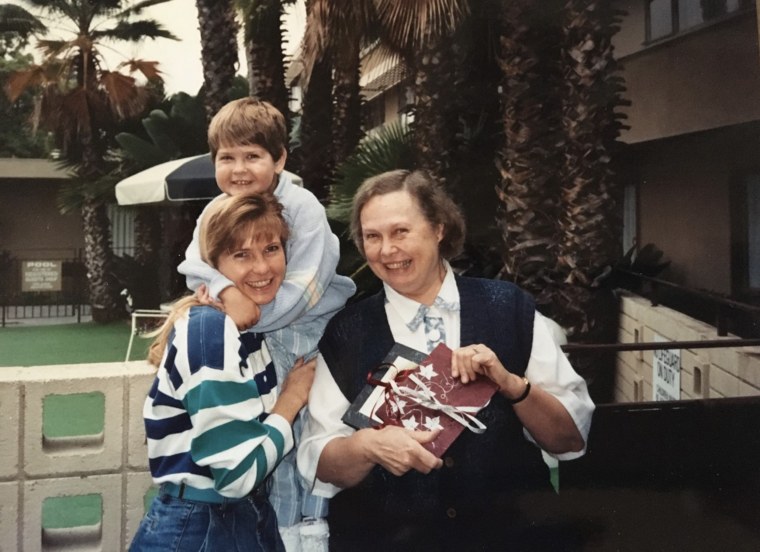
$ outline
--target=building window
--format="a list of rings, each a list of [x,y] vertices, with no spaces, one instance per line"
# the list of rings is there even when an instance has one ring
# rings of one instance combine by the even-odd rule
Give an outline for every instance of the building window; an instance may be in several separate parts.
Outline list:
[[[370,100],[366,102],[364,106],[365,112],[365,124],[367,129],[370,130],[383,125],[385,121],[385,93],[380,93]]]
[[[672,0],[653,0],[649,2],[648,19],[648,24],[649,33],[648,40],[655,40],[671,34],[674,28],[673,21]]]
[[[732,289],[734,297],[745,301],[756,302],[760,295],[760,172],[754,172],[737,177],[731,188],[731,236],[732,250],[731,259]]]
[[[637,241],[637,186],[632,184],[627,184],[624,189],[623,216],[623,246],[622,253],[624,254],[636,245]]]
[[[747,223],[746,237],[747,243],[747,281],[749,289],[753,291],[760,291],[760,173],[746,177]]]
[[[750,0],[649,0],[647,12],[647,41],[653,41],[683,32],[706,23],[712,22],[736,11],[754,6],[754,1]]]

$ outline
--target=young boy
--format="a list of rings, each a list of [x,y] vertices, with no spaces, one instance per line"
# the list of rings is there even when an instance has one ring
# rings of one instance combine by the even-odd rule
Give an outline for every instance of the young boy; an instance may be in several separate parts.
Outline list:
[[[285,279],[272,302],[259,308],[226,278],[201,260],[198,242],[198,223],[179,271],[186,276],[188,288],[195,290],[204,284],[211,298],[221,300],[226,312],[241,329],[250,328],[252,320],[260,320],[248,330],[266,334],[279,381],[283,381],[287,371],[299,357],[307,359],[315,354],[325,325],[355,291],[355,285],[349,278],[335,274],[339,256],[339,241],[329,227],[323,206],[311,192],[294,184],[284,169],[286,158],[287,131],[283,115],[269,103],[248,97],[227,103],[212,119],[208,133],[210,152],[215,165],[216,181],[223,194],[236,195],[270,192],[284,205],[284,217],[290,229],[290,237],[286,245],[287,271]],[[271,501],[277,514],[278,524],[288,552],[300,550],[301,535],[320,534],[326,551],[326,500],[312,495],[304,488],[295,468],[295,453],[285,457],[272,476]],[[304,412],[293,426],[296,439],[300,433]],[[264,280],[246,283],[254,287],[265,287],[270,283]],[[304,542],[315,544],[313,538],[304,535]]]

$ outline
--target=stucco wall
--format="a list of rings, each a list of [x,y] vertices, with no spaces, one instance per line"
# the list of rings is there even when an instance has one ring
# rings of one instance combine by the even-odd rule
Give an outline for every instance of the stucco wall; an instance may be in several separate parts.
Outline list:
[[[628,116],[629,130],[622,132],[624,142],[635,143],[760,119],[760,61],[758,43],[758,25],[755,13],[751,10],[734,14],[719,22],[650,44],[645,44],[645,2],[628,0],[617,3],[629,13],[622,21],[621,30],[615,38],[616,55],[621,62],[627,87],[626,97],[631,101],[631,106],[623,110]]]
[[[59,249],[70,249],[75,250],[84,246],[81,218],[78,213],[63,215],[59,213],[56,205],[57,195],[61,185],[61,180],[53,181],[21,180],[16,181],[2,180],[0,184],[0,248],[12,251],[25,250],[25,258],[35,258],[33,250],[43,258],[49,254],[44,250]]]
[[[730,200],[731,186],[746,173],[759,167],[757,151],[760,146],[760,122],[730,128],[716,130],[671,140],[662,140],[637,146],[635,150],[636,164],[629,169],[637,173],[639,210],[638,225],[639,244],[653,243],[663,250],[672,263],[671,268],[663,276],[672,281],[694,287],[725,293],[732,292],[731,226],[732,208]]]

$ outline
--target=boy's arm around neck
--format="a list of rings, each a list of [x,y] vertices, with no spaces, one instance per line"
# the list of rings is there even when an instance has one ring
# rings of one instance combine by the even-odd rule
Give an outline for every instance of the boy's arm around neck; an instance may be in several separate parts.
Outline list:
[[[209,206],[220,197],[225,197],[225,194],[220,194],[207,205],[197,219],[193,234],[192,240],[188,246],[185,253],[185,260],[180,263],[177,268],[178,272],[186,277],[186,283],[189,290],[196,291],[200,285],[206,284],[208,288],[209,294],[214,300],[217,300],[222,290],[229,286],[234,285],[231,281],[201,259],[199,244],[199,231],[200,223]]]
[[[337,307],[332,305],[326,310],[333,311],[341,307],[355,291],[355,285],[347,277],[335,275],[340,253],[338,238],[332,232],[328,224],[324,208],[310,191],[291,185],[284,188],[278,187],[276,194],[284,207],[284,216],[289,226],[291,236],[286,246],[287,262],[286,277],[274,300],[270,304],[262,306],[260,321],[252,330],[263,333],[281,329],[295,322],[318,305],[329,289],[329,303],[340,303]]]

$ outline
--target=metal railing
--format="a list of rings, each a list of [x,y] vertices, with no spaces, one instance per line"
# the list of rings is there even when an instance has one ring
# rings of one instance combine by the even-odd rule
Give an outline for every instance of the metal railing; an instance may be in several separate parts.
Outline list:
[[[716,327],[718,336],[728,336],[730,326],[733,332],[744,337],[760,337],[760,307],[735,300],[710,291],[696,289],[681,285],[637,272],[618,268],[615,272],[625,277],[632,278],[643,284],[644,290],[638,289],[631,290],[647,298],[655,307],[661,304],[685,312],[691,316]],[[693,301],[693,305],[686,305],[680,298],[688,297]]]

